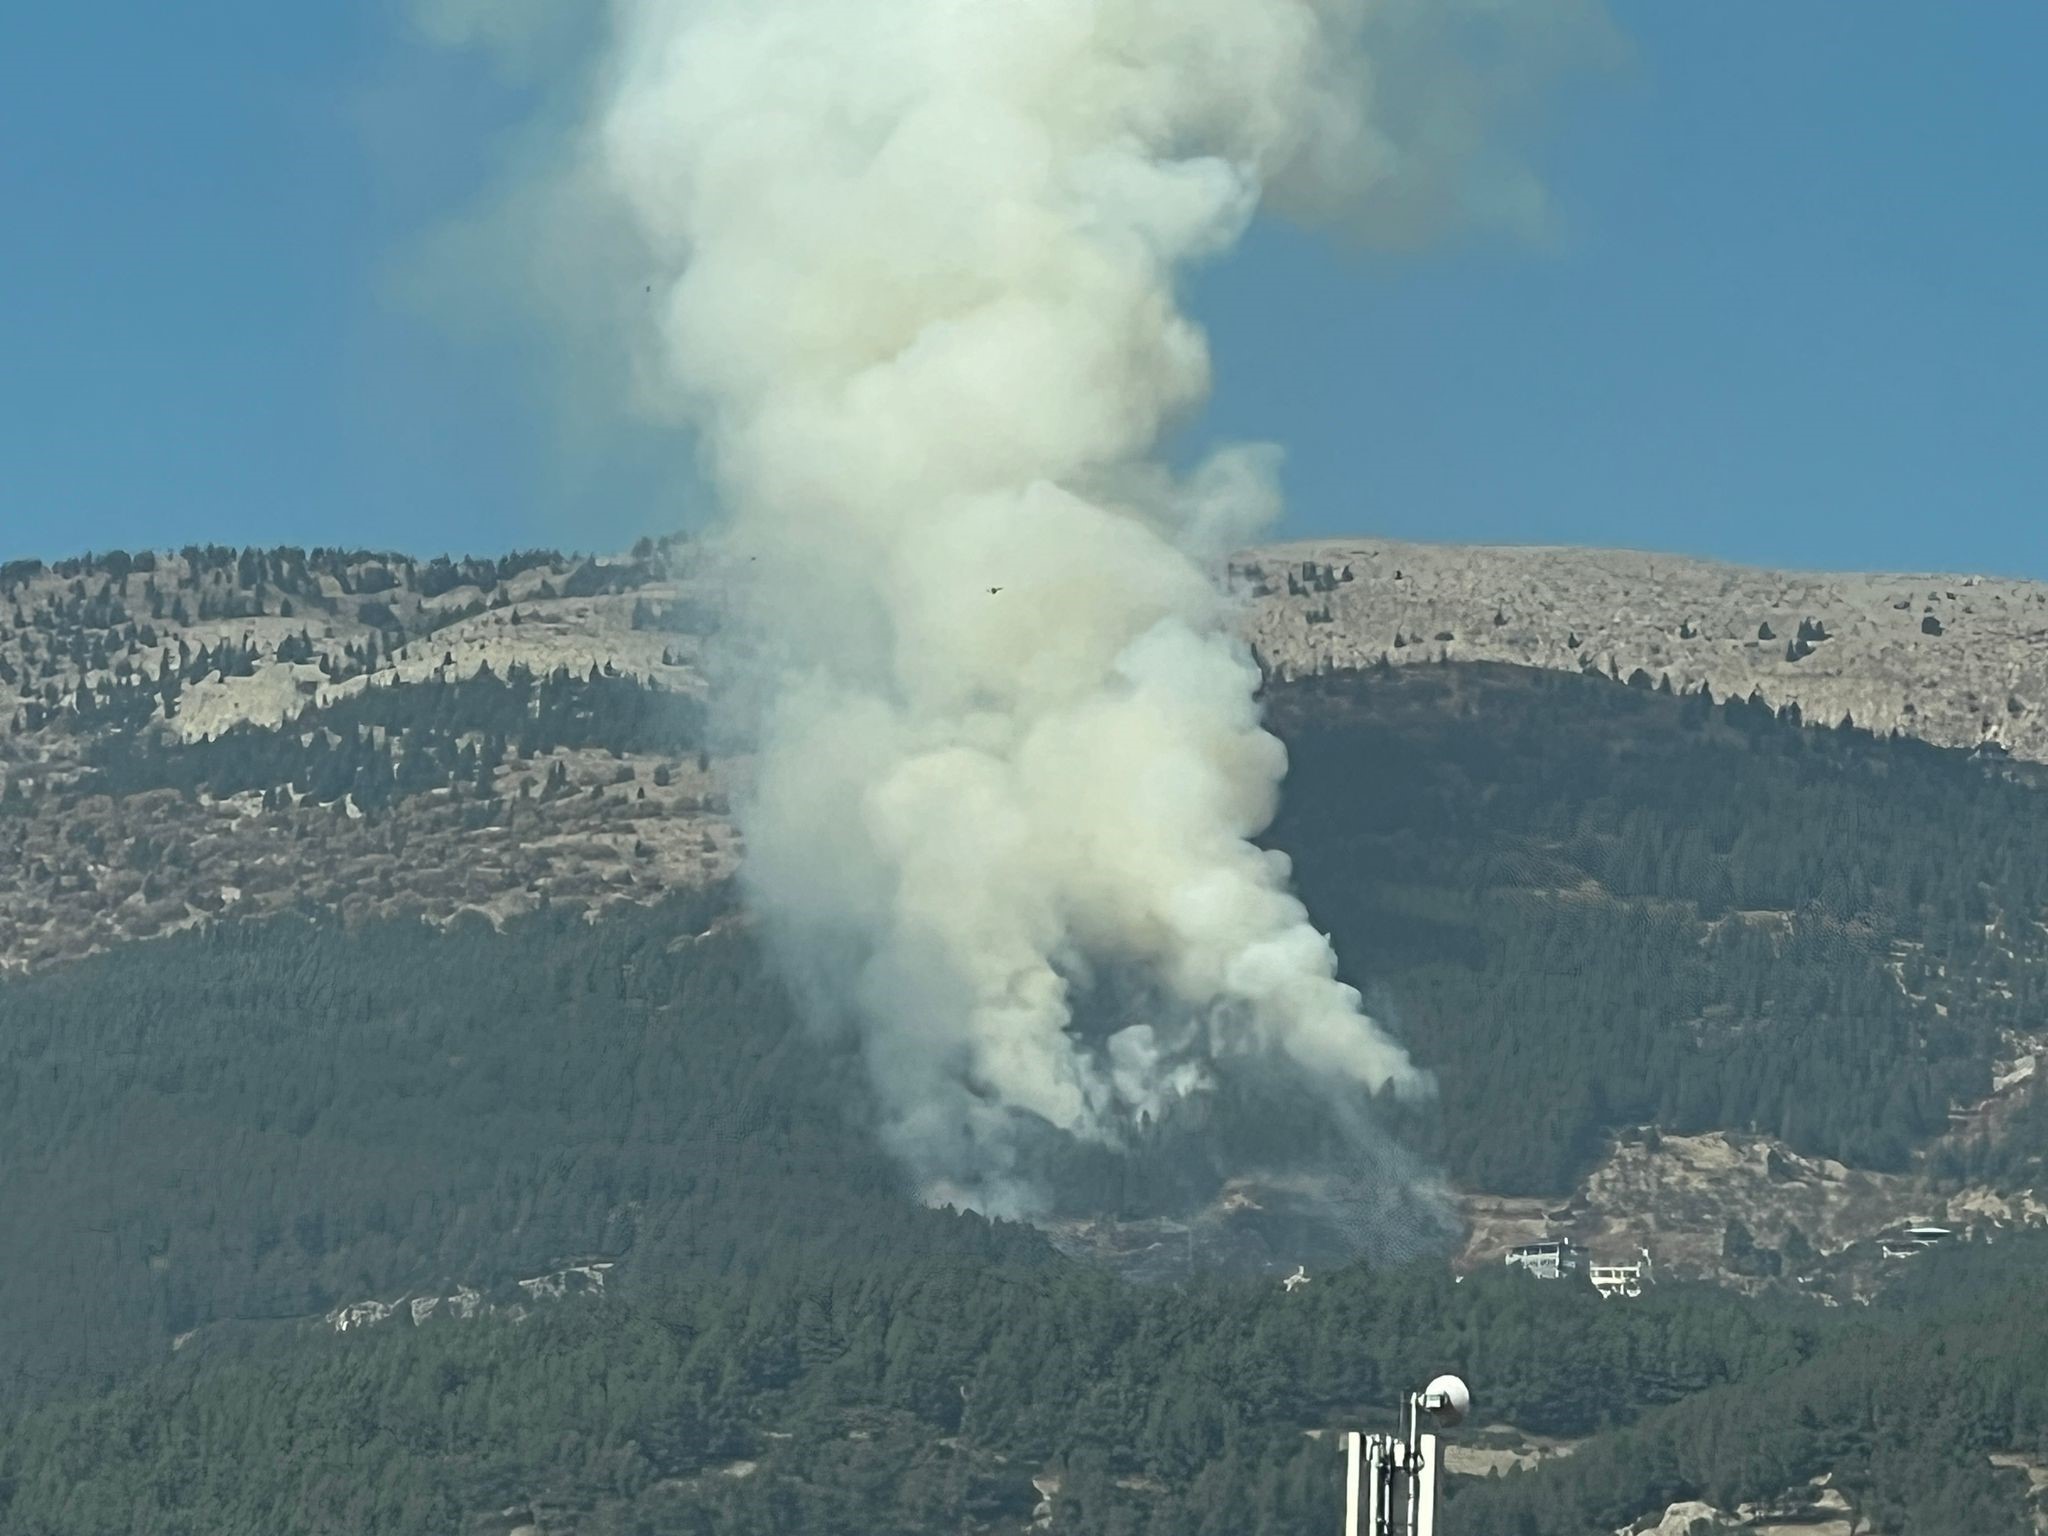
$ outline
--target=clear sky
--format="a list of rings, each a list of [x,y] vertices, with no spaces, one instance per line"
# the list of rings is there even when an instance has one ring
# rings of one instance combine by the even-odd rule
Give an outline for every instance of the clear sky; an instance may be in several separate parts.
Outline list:
[[[1475,237],[1415,258],[1358,258],[1286,229],[1265,228],[1189,295],[1216,339],[1221,388],[1201,432],[1277,440],[1289,450],[1290,532],[1636,545],[1780,564],[2001,571],[2048,578],[2048,110],[2040,102],[2048,6],[2012,0],[1941,6],[1924,0],[1613,0],[1630,55],[1609,74],[1575,80],[1538,155],[1560,217],[1560,238],[1541,249]],[[703,511],[687,482],[658,472],[660,444],[570,452],[516,340],[464,338],[401,300],[395,273],[423,231],[473,195],[529,101],[483,63],[419,46],[393,0],[181,0],[177,6],[72,0],[0,7],[0,558],[187,541],[337,543],[485,550],[543,541],[603,548]]]

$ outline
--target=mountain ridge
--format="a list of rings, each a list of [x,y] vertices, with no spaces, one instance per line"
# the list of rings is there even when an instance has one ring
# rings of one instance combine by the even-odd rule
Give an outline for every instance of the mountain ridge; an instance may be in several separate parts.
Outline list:
[[[1775,570],[1667,554],[1558,546],[1452,545],[1364,539],[1318,539],[1263,546],[1232,558],[1227,570],[1246,602],[1245,635],[1267,667],[1285,676],[1445,658],[1669,679],[1676,690],[1759,697],[1772,706],[1796,705],[1810,718],[1911,735],[1940,746],[1990,749],[2048,762],[2048,582],[1970,575]]]

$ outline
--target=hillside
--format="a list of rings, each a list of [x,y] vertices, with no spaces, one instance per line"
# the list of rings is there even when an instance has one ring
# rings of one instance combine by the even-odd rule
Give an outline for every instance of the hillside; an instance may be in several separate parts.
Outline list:
[[[498,920],[547,900],[600,907],[721,880],[735,869],[739,844],[726,811],[734,764],[713,775],[705,710],[704,641],[719,623],[695,547],[670,541],[607,563],[536,552],[493,561],[421,562],[364,552],[212,549],[0,568],[0,683],[15,696],[0,729],[0,971],[191,928],[223,913],[336,912],[351,918],[479,912]]]
[[[1281,646],[1268,710],[1294,759],[1286,807],[1273,833],[1356,977],[1443,1079],[1450,1118],[1488,1126],[1479,1140],[1420,1125],[1414,1133],[1475,1198],[1475,1259],[1500,1240],[1553,1228],[1559,1200],[1575,1199],[1583,1233],[1630,1251],[1644,1238],[1708,1271],[1727,1216],[1786,1238],[1770,1199],[1699,1203],[1616,1138],[1647,1124],[1677,1136],[1763,1137],[1786,1167],[1837,1163],[1882,1181],[1883,1199],[1817,1192],[1820,1248],[1852,1246],[1894,1214],[1946,1212],[1960,1194],[1900,1186],[1929,1154],[1968,1161],[1971,1137],[2032,1104],[2045,856],[2023,712],[2002,717],[2015,756],[1977,762],[1867,730],[1811,729],[1798,707],[1715,672],[1722,703],[1671,676],[1567,665],[1596,633],[1656,633],[1663,656],[1758,658],[1758,642],[1729,640],[1754,609],[1817,637],[1774,685],[1840,679],[1859,658],[1885,660],[1857,688],[1935,665],[2016,666],[1970,637],[1872,647],[1886,578],[1793,578],[1599,553],[1339,546],[1308,556],[1246,615],[1262,646],[1293,616],[1326,641],[1386,620],[1486,609],[1480,639],[1398,647],[1356,673],[1293,675]],[[645,906],[725,878],[741,857],[727,808],[747,765],[717,750],[707,683],[732,574],[695,543],[668,539],[606,562],[535,551],[494,561],[420,561],[363,552],[211,549],[0,568],[0,655],[19,696],[0,753],[0,968],[43,964],[231,920],[336,913],[351,924]],[[2039,606],[2032,588],[1957,584],[1985,614]],[[1502,616],[1516,609],[1564,618],[1578,651]],[[1979,1192],[1969,1209],[2024,1220],[2031,1205]],[[1642,1216],[1701,1206],[1683,1234]],[[1490,646],[1544,667],[1466,660]],[[1931,709],[1906,718],[1923,733],[1945,718]]]
[[[2032,1110],[2047,946],[2048,807],[2029,767],[1801,721],[1795,712],[1538,669],[1452,663],[1275,681],[1267,708],[1294,761],[1286,803],[1273,833],[1354,979],[1443,1085],[1438,1110],[1401,1128],[1461,1189],[1472,1264],[1494,1261],[1506,1241],[1563,1232],[1624,1256],[1650,1246],[1670,1273],[1862,1288],[1872,1239],[1905,1220],[2030,1222],[2045,1213],[2024,1194],[2047,1141]],[[477,969],[477,951],[528,913],[659,912],[733,866],[738,846],[720,812],[734,763],[713,757],[700,690],[678,677],[648,685],[605,660],[583,675],[488,653],[465,678],[456,667],[313,695],[287,730],[244,721],[206,737],[79,701],[22,727],[0,832],[22,855],[5,867],[20,963],[107,951],[106,964],[56,970],[13,1002],[69,996],[78,1035],[56,1060],[90,1060],[108,1045],[105,997],[143,991],[136,966],[182,997],[228,996],[202,980],[211,936],[230,931],[256,970],[304,962],[266,955],[272,920],[340,914],[367,974],[414,920],[488,919],[412,965],[419,1008],[442,1020],[471,1004],[433,978]],[[1224,1165],[1156,1175],[1083,1159],[1066,1172],[1083,1225],[1062,1241],[1155,1269],[1156,1229],[1278,1150],[1253,1138]],[[412,1286],[500,1285],[603,1252],[604,1212],[582,1239],[395,1260],[344,1285],[317,1252],[295,1260],[287,1313],[308,1314]],[[1270,1265],[1325,1252],[1304,1234],[1253,1239],[1249,1224],[1302,1199],[1255,1183],[1234,1194],[1236,1215],[1157,1250]],[[646,623],[677,601],[676,553],[655,550],[602,578],[640,594],[509,599],[495,611],[523,645],[549,603],[633,602]],[[244,1301],[235,1263],[192,1304],[165,1305],[158,1342],[208,1320],[278,1311]],[[227,1029],[212,1049],[239,1061],[262,1004],[236,1001],[226,1013],[187,1010],[187,1029]],[[115,1112],[132,1088],[86,1076],[52,1126]],[[347,1008],[406,1042],[396,996]],[[191,1040],[153,1036],[164,1074]],[[1732,1223],[1768,1255],[1727,1252]],[[27,1039],[22,1071],[56,1046]],[[21,1198],[66,1203],[30,1179]],[[203,945],[129,945],[178,933]],[[329,1093],[375,1092],[329,1076]]]
[[[1607,1529],[1689,1499],[1757,1512],[1843,1489],[1902,1536],[1913,1491],[1868,1469],[1868,1434],[1812,1398],[1831,1382],[1892,1414],[1853,1306],[1974,1269],[2047,1220],[2048,1104],[2035,1069],[2048,1042],[2048,794],[2019,677],[1991,753],[1929,706],[1897,731],[1773,689],[1839,676],[1856,624],[1819,600],[1778,683],[1574,662],[1587,643],[1486,661],[1433,637],[1347,669],[1268,647],[1267,715],[1293,766],[1269,837],[1372,1008],[1438,1078],[1438,1102],[1382,1123],[1451,1184],[1460,1231],[1446,1235],[1424,1192],[1364,1188],[1312,1115],[1242,1092],[1161,1122],[1139,1147],[1066,1155],[1049,1234],[918,1209],[869,1137],[854,1046],[814,1034],[777,981],[729,879],[743,852],[727,809],[749,766],[722,749],[710,681],[724,576],[708,553],[674,540],[605,563],[544,553],[458,564],[319,550],[115,557],[0,576],[0,643],[15,699],[0,764],[0,1405],[30,1412],[0,1455],[0,1505],[48,1532],[109,1529],[107,1510],[156,1510],[159,1528],[537,1531],[829,1529],[849,1485],[848,1529],[1144,1531],[1230,1508],[1235,1529],[1286,1529],[1317,1503],[1328,1469],[1305,1432],[1376,1406],[1384,1382],[1453,1363],[1484,1381],[1495,1423],[1474,1467],[1586,1440],[1586,1474],[1558,1465],[1468,1495],[1515,1529]],[[1957,1430],[1961,1462],[1900,1438],[1978,1513],[2023,1511],[2039,1425],[2016,1385],[1998,1423]],[[246,1437],[289,1424],[328,1458],[267,1482],[193,1470],[171,1425],[287,1401]],[[1659,1286],[1617,1305],[1501,1274],[1504,1245],[1569,1235],[1607,1259],[1651,1250]],[[1808,1401],[1826,1434],[1782,1467],[1711,1433],[1754,1383]],[[1255,638],[1306,603],[1324,640],[1370,574],[1314,559],[1247,609]],[[1879,691],[1934,665],[1992,666],[1943,627],[1857,683]],[[1898,1337],[1985,1355],[1985,1326],[1922,1295]],[[1680,610],[1710,568],[1687,566],[1655,595],[1703,638],[1752,598]],[[1261,1360],[1314,1360],[1356,1335],[1363,1394]],[[1541,555],[1526,590],[1574,589],[1614,557]],[[1957,1252],[1889,1257],[1884,1234],[1929,1220],[1956,1231]],[[1504,647],[1517,635],[1483,553],[1466,585]],[[1274,1277],[1306,1261],[1317,1278],[1301,1318],[1276,1312]],[[366,1457],[394,1470],[374,1492],[333,1471]],[[79,1448],[113,1436],[129,1449],[89,1478]],[[990,1406],[1021,1394],[1056,1406],[1025,1423]],[[974,1322],[994,1286],[1015,1334]],[[1395,609],[1359,599],[1357,634]]]
[[[1268,666],[1291,676],[1364,667],[1378,660],[1494,662],[1628,678],[1638,670],[1685,693],[1708,687],[1718,698],[1760,696],[1773,708],[1796,704],[1809,719],[1833,725],[1847,716],[1878,733],[1900,732],[1941,746],[1975,748],[1987,742],[2023,758],[2048,761],[2048,584],[1973,575],[1794,572],[1747,568],[1670,555],[1560,548],[1418,544],[1377,540],[1333,540],[1268,546],[1236,557],[1230,569],[1248,603],[1245,632]]]
[[[488,560],[426,560],[369,551],[203,548],[0,565],[0,780],[0,970],[180,930],[224,911],[322,910],[361,916],[529,911],[543,897],[605,906],[729,876],[741,853],[727,809],[746,764],[719,757],[706,713],[715,638],[735,605],[738,575],[700,544],[669,538],[602,561],[539,550]],[[1632,554],[1344,542],[1270,547],[1232,561],[1249,638],[1276,676],[1445,659],[1609,674],[1800,708],[1809,719],[2048,760],[2048,587],[1970,577],[1807,576]],[[664,725],[626,733],[590,722],[603,707]],[[404,802],[371,824],[370,802]],[[512,728],[523,708],[551,722]]]
[[[1508,1244],[1564,1235],[1621,1260],[1648,1248],[1661,1272],[1753,1288],[1791,1284],[1839,1299],[1865,1295],[1889,1268],[1884,1235],[1914,1222],[1990,1231],[2048,1219],[2033,1190],[2047,1145],[2036,1068],[2044,1044],[2043,799],[2030,768],[1799,721],[1745,701],[1730,704],[1528,669],[1451,663],[1274,684],[1267,709],[1294,762],[1285,807],[1271,834],[1370,1004],[1438,1076],[1441,1098],[1403,1129],[1463,1190],[1467,1266],[1495,1265]],[[1094,1238],[1122,1263],[1211,1241],[1213,1212],[1189,1233],[1143,1221]]]
[[[41,1536],[174,1529],[400,1536],[829,1533],[1199,1532],[1203,1536],[1274,1536],[1327,1522],[1341,1476],[1332,1430],[1377,1422],[1393,1389],[1447,1365],[1486,1385],[1486,1413],[1517,1427],[1455,1436],[1446,1520],[1456,1528],[1565,1536],[1659,1526],[1667,1508],[1729,1528],[1954,1536],[2024,1530],[2043,1514],[2037,1473],[2048,1445],[2048,1353],[2036,1243],[1996,1278],[1989,1249],[1935,1256],[1921,1279],[1859,1317],[1675,1287],[1628,1307],[1502,1274],[1456,1284],[1440,1273],[1341,1271],[1297,1295],[1268,1284],[1175,1291],[1124,1286],[1079,1268],[831,1260],[542,1313],[293,1339],[268,1349],[179,1361],[93,1399],[34,1410],[0,1432],[0,1519]],[[1501,1478],[1456,1472],[1523,1455],[1515,1446],[1543,1446],[1536,1468]]]

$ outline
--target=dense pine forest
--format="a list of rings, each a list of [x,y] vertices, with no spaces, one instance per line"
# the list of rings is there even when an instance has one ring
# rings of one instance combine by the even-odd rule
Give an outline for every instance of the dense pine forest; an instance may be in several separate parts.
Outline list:
[[[1755,702],[1675,697],[1650,685],[1502,667],[1426,667],[1311,680],[1274,690],[1270,712],[1292,755],[1286,803],[1271,840],[1292,855],[1303,894],[1357,980],[1441,1078],[1444,1115],[1420,1136],[1472,1188],[1544,1195],[1564,1192],[1620,1126],[1653,1123],[1668,1131],[1747,1129],[1859,1166],[1894,1170],[1991,1086],[1991,1065],[2007,1036],[2039,1031],[2048,994],[2048,806],[2034,770],[1838,725],[1818,729]]]
[[[441,934],[416,922],[353,930],[288,921],[133,947],[7,987],[0,1058],[0,1226],[13,1244],[0,1278],[0,1379],[28,1387],[105,1379],[167,1350],[173,1339],[209,1324],[291,1319],[392,1292],[497,1286],[579,1259],[630,1259],[638,1271],[735,1273],[802,1255],[891,1253],[928,1228],[946,1250],[975,1255],[1043,1252],[1034,1234],[921,1211],[902,1196],[894,1169],[860,1134],[857,1059],[804,1032],[749,940],[734,926],[722,891],[606,924],[551,910],[497,932],[480,919]]]
[[[1821,1481],[1839,1497],[1853,1529],[1943,1536],[1947,1533],[2023,1532],[2036,1527],[2027,1472],[2048,1454],[2048,1329],[2041,1323],[2048,1290],[2039,1272],[2045,1246],[2037,1238],[1940,1255],[1911,1277],[1891,1304],[1836,1325],[1834,1336],[1796,1366],[1704,1391],[1527,1475],[1454,1486],[1447,1520],[1466,1532],[1610,1532],[1642,1511],[1696,1499],[1726,1510],[1754,1504],[1795,1522]]]
[[[1270,1285],[1205,1285],[1178,1292],[1131,1287],[1081,1267],[940,1256],[789,1261],[734,1282],[656,1286],[631,1301],[596,1300],[515,1322],[444,1323],[209,1355],[159,1368],[100,1397],[29,1412],[0,1436],[0,1522],[36,1536],[117,1531],[306,1532],[407,1536],[535,1528],[600,1533],[947,1532],[1024,1529],[1038,1510],[1054,1532],[1266,1536],[1324,1527],[1336,1505],[1338,1462],[1327,1429],[1374,1423],[1397,1390],[1449,1365],[1486,1384],[1486,1413],[1553,1436],[1590,1436],[1572,1456],[1502,1479],[1455,1481],[1447,1519],[1455,1529],[1578,1536],[1682,1499],[1788,1504],[1822,1476],[1875,1528],[1939,1536],[2025,1528],[2025,1473],[1994,1471],[1990,1458],[2048,1452],[2048,1340],[2035,1242],[1971,1285],[1981,1250],[1931,1256],[1934,1285],[1857,1316],[1682,1287],[1621,1307],[1583,1290],[1494,1273],[1457,1285],[1438,1271],[1344,1271],[1295,1296]]]

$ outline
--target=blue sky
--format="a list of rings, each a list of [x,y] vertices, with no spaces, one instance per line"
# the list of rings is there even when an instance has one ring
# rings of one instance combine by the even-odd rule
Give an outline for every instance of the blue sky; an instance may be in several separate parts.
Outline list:
[[[1629,57],[1560,97],[1538,156],[1559,215],[1559,237],[1541,248],[1474,236],[1416,257],[1357,257],[1277,226],[1193,283],[1189,300],[1214,332],[1221,387],[1199,433],[1278,440],[1289,450],[1290,532],[1636,545],[1770,563],[2001,571],[2048,578],[2047,113],[2037,103],[2048,7],[2015,3],[1614,0]],[[485,550],[542,541],[605,547],[705,510],[659,441],[623,438],[597,453],[566,448],[538,373],[538,342],[458,335],[401,300],[393,273],[427,228],[472,197],[531,101],[485,65],[410,42],[395,0],[188,0],[175,7],[69,0],[0,17],[0,558],[198,540],[365,544]]]

